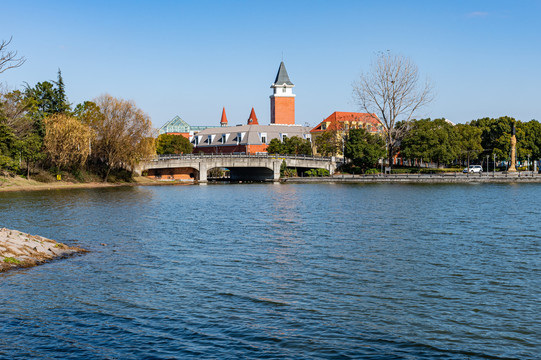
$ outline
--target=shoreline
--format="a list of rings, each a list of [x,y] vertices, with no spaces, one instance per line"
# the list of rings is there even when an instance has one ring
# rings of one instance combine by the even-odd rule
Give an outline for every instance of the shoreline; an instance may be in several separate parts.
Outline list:
[[[346,183],[353,184],[389,183],[404,184],[446,184],[469,183],[541,183],[541,174],[517,173],[508,174],[500,173],[493,174],[469,175],[458,173],[436,174],[385,174],[363,175],[341,174],[324,177],[298,177],[282,178],[278,182],[284,184]],[[50,183],[42,183],[32,180],[27,180],[21,177],[8,179],[4,178],[4,182],[0,177],[0,193],[24,192],[49,190],[91,189],[121,187],[146,186],[164,186],[197,185],[202,183],[197,182],[159,181],[140,176],[135,178],[133,183],[105,183],[101,182],[75,183],[62,181]]]
[[[541,174],[525,174],[521,173],[503,174],[493,174],[471,175],[454,173],[448,174],[416,174],[356,175],[347,174],[324,177],[298,177],[281,179],[282,183],[356,183],[387,183],[410,184],[446,184],[469,183],[541,183]]]
[[[0,228],[0,273],[12,270],[37,266],[56,259],[62,259],[77,254],[88,252],[88,250],[75,246],[71,246],[37,235],[32,235],[15,230],[11,230],[6,228]]]
[[[115,187],[131,186],[148,185],[160,185],[160,183],[150,179],[142,177],[136,177],[134,182],[128,183],[109,183],[99,182],[77,183],[60,181],[48,183],[41,183],[34,180],[28,180],[18,176],[13,178],[0,178],[0,193],[5,192],[33,191],[46,190],[77,189],[89,189]]]

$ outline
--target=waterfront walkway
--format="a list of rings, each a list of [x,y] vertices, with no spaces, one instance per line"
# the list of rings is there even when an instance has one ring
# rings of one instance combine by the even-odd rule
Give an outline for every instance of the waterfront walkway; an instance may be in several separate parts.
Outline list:
[[[466,174],[458,173],[426,174],[388,174],[358,175],[344,174],[325,177],[298,177],[282,179],[283,182],[290,183],[353,183],[541,183],[541,174],[529,172],[506,173],[498,172],[494,173],[472,174]]]

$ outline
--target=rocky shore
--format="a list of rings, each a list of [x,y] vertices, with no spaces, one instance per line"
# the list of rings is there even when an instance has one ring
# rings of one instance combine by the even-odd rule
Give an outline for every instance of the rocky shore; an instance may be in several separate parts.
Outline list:
[[[0,228],[0,272],[18,268],[35,266],[57,258],[61,258],[88,251],[81,248],[68,246],[50,239],[35,235],[31,235],[15,230]]]
[[[382,183],[435,184],[472,183],[541,183],[541,174],[526,172],[520,173],[498,173],[468,174],[456,173],[434,174],[391,174],[381,175],[383,174],[367,175],[335,174],[334,176],[322,177],[297,177],[282,179],[281,181],[287,183]]]

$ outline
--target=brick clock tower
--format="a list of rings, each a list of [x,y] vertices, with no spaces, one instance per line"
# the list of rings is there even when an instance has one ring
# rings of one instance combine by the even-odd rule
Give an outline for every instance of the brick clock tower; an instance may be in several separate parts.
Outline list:
[[[271,124],[291,125],[295,125],[295,94],[292,93],[293,84],[290,80],[283,61],[282,60],[275,80],[271,87],[274,93],[270,96],[271,104]]]

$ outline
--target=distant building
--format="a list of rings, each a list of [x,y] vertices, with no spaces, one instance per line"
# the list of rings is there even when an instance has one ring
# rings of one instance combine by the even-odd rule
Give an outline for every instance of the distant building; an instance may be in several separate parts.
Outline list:
[[[294,86],[289,77],[283,62],[281,62],[274,82],[271,86],[273,93],[270,97],[271,113],[271,125],[260,125],[253,107],[245,125],[229,126],[225,110],[223,109],[219,127],[207,128],[189,136],[190,141],[194,146],[194,153],[242,153],[249,154],[266,153],[267,147],[271,140],[276,138],[282,141],[286,138],[295,136],[305,139],[311,139],[310,128],[295,124],[295,94],[291,91]]]
[[[162,126],[159,130],[159,134],[164,134],[181,135],[188,139],[199,132],[208,128],[213,128],[217,126],[191,126],[177,115],[172,119]]]
[[[369,133],[378,134],[383,133],[384,129],[382,124],[375,114],[351,112],[334,112],[311,130],[310,133],[314,144],[318,136],[326,132],[333,132],[340,142],[351,129],[365,128]],[[313,147],[315,153],[317,153],[314,145]]]
[[[278,72],[275,80],[271,87],[273,89],[273,93],[270,97],[271,103],[271,124],[295,125],[295,96],[292,92],[294,85],[290,80],[283,61],[280,64]]]
[[[206,129],[190,137],[191,142],[194,146],[194,153],[238,153],[251,154],[266,153],[267,147],[271,140],[276,138],[283,142],[285,138],[296,136],[305,139],[310,139],[310,128],[297,125],[259,125],[254,109],[252,109],[246,125],[226,126]],[[225,109],[222,116],[223,119],[225,113]]]

